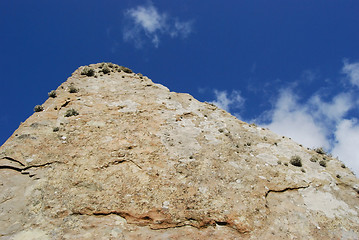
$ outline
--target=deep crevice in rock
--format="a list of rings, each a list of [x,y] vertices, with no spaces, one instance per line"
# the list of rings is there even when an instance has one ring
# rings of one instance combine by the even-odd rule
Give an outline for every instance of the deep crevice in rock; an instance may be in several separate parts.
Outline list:
[[[24,164],[17,160],[10,157],[4,157],[0,159],[5,159],[11,161],[9,162],[14,162],[24,167],[20,167],[5,165],[0,165],[0,169],[7,169],[14,170],[21,173],[22,174],[29,174],[30,177],[35,176],[25,171],[28,170],[32,168],[38,168],[43,167],[56,163],[62,163],[58,161],[57,161],[45,163],[44,164],[34,165],[25,166]]]
[[[0,158],[3,159],[4,159],[18,163],[23,166],[25,166],[23,163],[17,160],[10,157],[5,156],[5,157]]]

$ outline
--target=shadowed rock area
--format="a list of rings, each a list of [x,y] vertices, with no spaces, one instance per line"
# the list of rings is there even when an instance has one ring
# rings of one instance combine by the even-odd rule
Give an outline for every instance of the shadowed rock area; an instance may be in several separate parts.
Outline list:
[[[211,104],[199,102],[188,94],[171,92],[165,87],[127,69],[111,63],[101,63],[78,68],[41,107],[20,126],[0,149],[0,239],[219,239],[359,239],[359,180],[340,161],[318,150],[307,149],[292,140],[256,126],[247,124]]]

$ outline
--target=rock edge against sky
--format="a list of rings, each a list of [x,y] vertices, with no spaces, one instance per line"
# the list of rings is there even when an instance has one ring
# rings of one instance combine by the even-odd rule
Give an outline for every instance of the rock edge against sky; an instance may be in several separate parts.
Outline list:
[[[277,239],[281,238],[318,239],[329,238],[354,239],[359,237],[359,180],[340,161],[318,150],[307,149],[288,138],[259,127],[242,122],[228,113],[209,103],[201,103],[188,94],[171,92],[165,87],[118,65],[101,63],[78,68],[56,91],[56,97],[51,97],[31,116],[21,125],[0,149],[0,239],[145,239],[179,239],[183,238],[212,239]]]

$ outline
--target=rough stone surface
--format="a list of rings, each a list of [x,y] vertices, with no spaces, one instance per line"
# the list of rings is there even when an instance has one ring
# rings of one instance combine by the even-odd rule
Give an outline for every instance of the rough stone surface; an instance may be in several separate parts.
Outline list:
[[[81,75],[82,67],[77,70],[56,90],[57,97],[48,99],[43,105],[44,111],[36,112],[23,123],[0,149],[0,239],[236,239],[359,239],[359,181],[339,160],[303,147],[286,137],[279,136],[271,131],[240,121],[228,113],[208,103],[201,103],[188,94],[175,93],[139,74],[119,72],[117,65],[113,65],[109,74],[100,73],[102,63],[88,66],[95,69],[95,76]],[[293,166],[290,162],[291,157],[296,155],[301,158],[302,167]],[[80,114],[65,118],[67,109],[74,109]],[[69,93],[70,86],[79,89],[77,93]],[[318,163],[323,159],[327,166],[323,167]]]

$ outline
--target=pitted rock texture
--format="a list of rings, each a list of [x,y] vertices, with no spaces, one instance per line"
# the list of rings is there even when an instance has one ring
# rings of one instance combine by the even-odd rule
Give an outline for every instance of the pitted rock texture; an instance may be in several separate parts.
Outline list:
[[[359,181],[339,160],[303,147],[289,139],[262,128],[242,122],[223,110],[207,103],[201,103],[188,94],[171,92],[165,87],[139,74],[123,72],[117,65],[109,64],[109,74],[102,74],[103,64],[93,64],[88,67],[95,69],[95,76],[80,75],[85,67],[80,67],[56,90],[57,97],[48,99],[43,105],[44,111],[36,112],[23,123],[0,149],[0,239],[359,239]],[[302,167],[293,166],[289,160],[295,155],[301,158]],[[65,118],[68,109],[75,109],[79,114]],[[69,89],[74,87],[79,90],[70,94]],[[326,167],[320,166],[319,161],[325,161]]]

